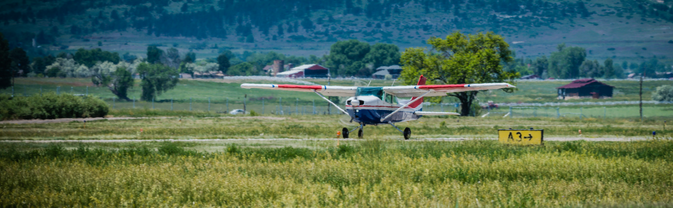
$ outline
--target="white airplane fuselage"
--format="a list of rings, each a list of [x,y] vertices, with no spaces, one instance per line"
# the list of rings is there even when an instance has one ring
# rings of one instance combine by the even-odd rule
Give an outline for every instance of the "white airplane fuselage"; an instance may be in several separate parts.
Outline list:
[[[406,103],[405,101],[396,98],[392,96],[384,97],[385,101],[376,96],[370,95],[351,97],[346,100],[346,110],[353,120],[355,122],[369,125],[373,125],[394,123],[415,120],[419,119],[422,116],[414,114],[414,112],[422,110],[422,104],[414,108],[407,106],[385,120],[381,120],[392,113]],[[395,101],[399,104],[394,104]]]

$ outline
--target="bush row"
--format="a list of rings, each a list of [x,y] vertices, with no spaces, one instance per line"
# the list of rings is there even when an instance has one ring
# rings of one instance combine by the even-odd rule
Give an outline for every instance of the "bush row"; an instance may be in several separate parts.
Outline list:
[[[15,97],[13,98],[5,96],[0,97],[0,120],[23,119],[44,119],[67,118],[102,117],[108,114],[109,108],[105,102],[92,96],[77,96],[69,94],[64,94],[58,95],[54,93],[48,93],[41,95],[37,95],[26,97]]]

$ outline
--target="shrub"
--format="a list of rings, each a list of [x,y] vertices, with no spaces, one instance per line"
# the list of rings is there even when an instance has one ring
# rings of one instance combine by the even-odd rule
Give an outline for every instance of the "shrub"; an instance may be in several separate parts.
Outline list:
[[[102,117],[108,114],[109,108],[105,102],[92,96],[83,96],[83,97],[66,94],[57,95],[53,93],[47,93],[42,96],[38,95],[27,97],[19,97],[9,98],[5,96],[0,97],[0,120],[17,119],[44,119],[67,118]]]
[[[669,85],[664,85],[657,87],[655,92],[653,92],[652,97],[653,100],[660,101],[673,101],[673,86]]]

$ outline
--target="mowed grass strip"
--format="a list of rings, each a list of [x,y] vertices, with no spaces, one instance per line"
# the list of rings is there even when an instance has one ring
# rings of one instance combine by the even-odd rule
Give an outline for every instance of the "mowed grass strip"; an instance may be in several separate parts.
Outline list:
[[[671,190],[673,170],[670,166],[673,142],[669,140],[654,140],[634,142],[548,142],[545,146],[533,147],[505,146],[492,141],[434,142],[410,142],[383,140],[371,140],[315,149],[286,147],[282,148],[264,148],[241,146],[229,146],[216,153],[207,153],[187,150],[182,146],[194,146],[199,144],[187,143],[160,143],[132,144],[120,149],[81,146],[70,150],[56,144],[37,149],[33,144],[4,145],[0,152],[0,205],[5,206],[272,206],[299,206],[322,207],[346,206],[389,207],[417,207],[440,206],[479,207],[636,206],[670,206],[673,201]]]
[[[57,139],[61,140],[138,139],[233,139],[282,138],[301,139],[334,138],[343,127],[354,128],[359,124],[347,122],[351,120],[346,116],[309,115],[301,116],[233,116],[209,117],[217,114],[183,114],[179,112],[174,115],[196,115],[192,116],[155,117],[126,120],[103,120],[85,123],[77,121],[66,123],[21,124],[0,124],[0,139],[9,140],[46,140]],[[412,131],[412,139],[457,137],[478,138],[496,138],[498,129],[545,129],[545,137],[580,137],[579,130],[584,138],[652,137],[652,132],[656,132],[656,137],[671,137],[672,132],[669,121],[668,127],[664,126],[664,119],[647,119],[642,122],[635,119],[608,119],[586,118],[582,120],[575,118],[512,118],[490,117],[486,118],[474,117],[425,117],[415,121],[395,124],[401,128],[410,127]],[[401,133],[389,125],[369,126],[364,127],[364,139],[392,138],[402,139]],[[135,111],[147,115],[152,114],[142,111]]]

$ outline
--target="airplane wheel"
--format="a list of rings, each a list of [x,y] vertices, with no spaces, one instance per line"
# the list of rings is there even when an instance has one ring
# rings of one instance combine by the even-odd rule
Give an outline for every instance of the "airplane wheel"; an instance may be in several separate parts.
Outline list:
[[[411,135],[411,132],[410,127],[409,129],[408,127],[404,129],[403,133],[405,140],[408,140],[409,139]]]
[[[349,137],[349,132],[347,128],[343,128],[342,131],[342,135],[344,139],[350,138]]]
[[[363,130],[361,127],[358,131],[358,138],[362,138],[363,136]]]

